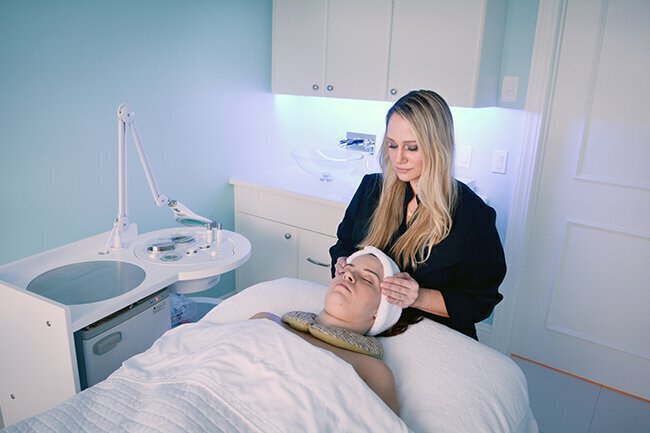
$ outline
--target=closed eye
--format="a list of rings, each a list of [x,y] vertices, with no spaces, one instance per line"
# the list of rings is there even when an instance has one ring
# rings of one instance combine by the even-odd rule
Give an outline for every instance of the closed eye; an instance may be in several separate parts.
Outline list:
[[[365,273],[363,277],[363,280],[374,287],[379,287],[380,281],[379,275],[370,269],[364,269]]]
[[[415,152],[418,151],[419,147],[418,147],[417,143],[408,142],[403,144],[407,150],[411,152]],[[396,149],[400,146],[398,144],[390,140],[388,140],[388,145],[386,146],[390,149]]]

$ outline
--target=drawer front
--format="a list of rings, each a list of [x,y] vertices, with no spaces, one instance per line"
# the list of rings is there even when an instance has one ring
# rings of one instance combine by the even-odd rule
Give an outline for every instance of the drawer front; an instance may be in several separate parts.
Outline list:
[[[336,237],[321,234],[305,230],[300,230],[299,248],[298,257],[298,278],[315,282],[327,286],[331,278],[329,248],[336,243]]]
[[[334,204],[330,205],[311,201],[307,198],[301,199],[266,191],[262,191],[237,185],[235,189],[235,205],[236,211],[265,218],[331,236],[335,236],[338,226],[344,215],[346,206],[342,204]]]

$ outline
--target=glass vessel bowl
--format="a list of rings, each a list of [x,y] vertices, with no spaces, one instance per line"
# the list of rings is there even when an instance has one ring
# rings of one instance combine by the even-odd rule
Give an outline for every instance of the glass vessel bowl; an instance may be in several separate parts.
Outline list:
[[[315,149],[294,150],[290,153],[296,162],[303,170],[325,182],[329,182],[337,178],[351,174],[354,170],[360,166],[360,162],[364,159],[364,155],[360,152],[341,149]]]

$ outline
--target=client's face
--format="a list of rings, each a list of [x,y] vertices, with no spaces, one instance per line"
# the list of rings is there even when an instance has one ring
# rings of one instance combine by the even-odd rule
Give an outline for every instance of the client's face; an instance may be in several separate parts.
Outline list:
[[[327,314],[341,322],[339,326],[347,328],[363,334],[372,326],[381,298],[381,292],[380,283],[383,279],[383,268],[379,259],[369,253],[355,258],[352,263],[347,264],[342,274],[332,279],[326,292],[324,309]]]

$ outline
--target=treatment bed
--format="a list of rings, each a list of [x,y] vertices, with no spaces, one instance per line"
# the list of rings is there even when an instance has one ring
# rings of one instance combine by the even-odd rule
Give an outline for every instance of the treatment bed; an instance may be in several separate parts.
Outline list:
[[[147,351],[128,360],[106,380],[78,394],[52,409],[8,427],[5,432],[260,432],[366,432],[467,433],[536,433],[538,429],[529,405],[526,381],[520,369],[508,357],[448,328],[428,320],[413,325],[402,335],[380,339],[384,347],[384,361],[393,369],[402,418],[396,416],[355,373],[352,367],[331,353],[316,347],[268,320],[245,320],[261,310],[281,315],[290,310],[321,311],[325,287],[305,281],[285,278],[254,285],[219,304],[197,323],[182,325],[167,332]]]

